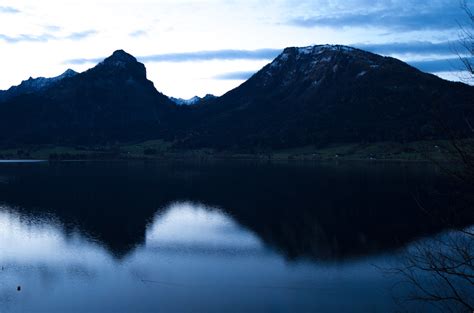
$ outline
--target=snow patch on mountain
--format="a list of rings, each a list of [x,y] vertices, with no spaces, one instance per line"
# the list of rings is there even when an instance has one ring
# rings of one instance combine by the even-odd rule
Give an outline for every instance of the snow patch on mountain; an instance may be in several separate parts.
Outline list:
[[[365,71],[360,71],[362,72],[358,73],[356,77],[358,78],[363,76],[368,72],[364,70]]]
[[[384,64],[384,57],[373,54],[359,49],[341,45],[316,45],[314,46],[285,48],[282,53],[273,60],[270,64],[260,71],[260,79],[258,84],[262,86],[283,87],[291,87],[291,82],[302,81],[311,81],[310,87],[318,88],[325,79],[332,79],[336,76],[346,74],[348,69],[356,79],[363,76]]]

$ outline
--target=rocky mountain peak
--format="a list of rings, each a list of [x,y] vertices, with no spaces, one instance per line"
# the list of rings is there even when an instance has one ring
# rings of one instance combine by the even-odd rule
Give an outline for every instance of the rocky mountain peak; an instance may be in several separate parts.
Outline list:
[[[123,50],[115,50],[112,55],[106,58],[94,68],[92,70],[95,72],[99,72],[103,75],[118,78],[125,77],[141,80],[146,78],[146,70],[144,64],[138,62],[136,58]]]
[[[137,59],[135,57],[128,53],[123,50],[115,50],[112,55],[104,60],[103,63],[111,65],[120,66],[122,66],[130,64],[138,63]]]
[[[298,47],[289,47],[284,49],[283,52],[261,71],[258,80],[260,85],[266,87],[278,85],[283,87],[298,84],[309,82],[311,88],[318,88],[322,82],[344,75],[344,79],[348,82],[354,79],[358,79],[370,72],[377,71],[387,60],[382,56],[373,54],[369,52],[346,46],[340,45],[314,45],[316,46]]]

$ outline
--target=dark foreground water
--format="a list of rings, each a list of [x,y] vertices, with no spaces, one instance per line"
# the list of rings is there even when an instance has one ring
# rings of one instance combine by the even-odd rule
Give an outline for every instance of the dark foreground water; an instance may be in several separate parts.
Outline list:
[[[187,163],[167,162],[74,162],[50,164],[46,163],[0,163],[0,312],[276,312],[395,312],[399,309],[392,289],[399,279],[381,269],[397,266],[401,249],[419,238],[428,238],[444,230],[447,207],[453,203],[438,190],[445,190],[446,178],[429,164],[330,163],[326,164],[270,164],[250,162]],[[465,218],[453,222],[462,227],[471,222]],[[422,202],[432,213],[428,215],[416,204]]]

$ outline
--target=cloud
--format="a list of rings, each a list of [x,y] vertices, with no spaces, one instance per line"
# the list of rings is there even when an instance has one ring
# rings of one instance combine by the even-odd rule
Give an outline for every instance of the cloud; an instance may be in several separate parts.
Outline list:
[[[134,31],[130,33],[129,32],[129,36],[134,37],[139,37],[144,36],[148,33],[144,30],[138,30]]]
[[[386,1],[373,8],[369,5],[365,4],[365,6],[358,9],[346,10],[334,10],[331,12],[322,12],[307,16],[301,16],[289,19],[287,23],[292,26],[309,28],[314,27],[346,28],[353,27],[360,27],[365,28],[370,27],[395,31],[401,31],[405,32],[409,31],[432,30],[438,31],[459,28],[457,21],[466,19],[465,14],[461,9],[458,1],[438,1],[434,3],[424,3],[409,1]],[[339,13],[334,14],[335,11]]]
[[[20,10],[17,9],[12,7],[6,6],[0,6],[0,13],[13,14],[20,13]]]
[[[44,33],[42,34],[37,35],[27,34],[22,34],[14,36],[10,36],[2,34],[0,34],[0,40],[2,40],[8,43],[29,42],[46,42],[50,40],[54,40],[58,38],[48,33]]]
[[[214,79],[221,80],[246,80],[256,73],[256,71],[237,71],[235,72],[230,72],[217,75],[213,77]]]
[[[97,31],[93,30],[85,30],[87,31],[78,32],[74,32],[64,37],[66,39],[74,40],[75,41],[84,39],[93,35],[97,34]]]
[[[427,41],[410,41],[406,42],[391,42],[375,44],[365,44],[361,43],[352,45],[355,47],[375,53],[382,54],[415,54],[419,55],[434,54],[443,55],[452,54],[456,52],[458,48],[459,44],[455,42],[446,41],[440,42],[435,43]]]
[[[355,47],[377,53],[389,55],[394,54],[435,55],[435,54],[447,56],[445,58],[413,61],[407,62],[411,65],[423,71],[432,73],[439,72],[455,72],[464,70],[464,66],[458,57],[454,57],[453,43],[447,42],[442,42],[434,43],[426,41],[412,41],[408,42],[401,42],[374,44],[354,44]],[[283,49],[268,49],[250,50],[227,50],[201,51],[181,53],[155,54],[136,57],[140,62],[195,62],[215,60],[273,60]],[[237,71],[220,74],[212,78],[219,80],[245,80],[252,76],[255,72],[249,71]],[[95,64],[100,62],[105,58],[81,58],[66,60],[63,64],[68,64],[79,65],[91,63]]]
[[[227,49],[225,50],[203,51],[177,53],[157,54],[141,56],[137,57],[138,60],[142,62],[192,62],[218,60],[267,60],[275,58],[283,50],[279,49],[269,49],[247,50],[233,50]],[[90,59],[80,58],[78,59],[73,59],[63,62],[66,64],[75,64],[96,63],[99,59],[99,61],[105,58],[94,58]]]
[[[466,68],[462,61],[458,58],[448,58],[444,59],[430,60],[415,61],[407,62],[412,66],[417,68],[425,72],[435,73],[440,72],[457,72],[466,71]],[[469,58],[470,62],[474,62],[474,58]]]
[[[146,62],[181,62],[198,61],[221,60],[259,60],[272,59],[278,55],[283,50],[279,49],[269,49],[247,50],[232,50],[229,49],[225,50],[202,51],[179,53],[160,54],[138,57],[139,60]]]
[[[63,64],[79,65],[93,63],[93,64],[98,63],[104,60],[106,58],[78,58],[74,59],[70,59],[63,62]]]
[[[44,29],[50,32],[57,32],[61,30],[62,28],[60,26],[54,25],[43,25]]]
[[[84,39],[93,35],[97,33],[96,31],[92,30],[87,30],[85,31],[72,33],[65,36],[57,36],[50,33],[44,33],[36,35],[32,34],[21,34],[13,36],[6,35],[4,34],[0,34],[0,39],[8,43],[13,43],[13,44],[21,42],[46,42],[54,40],[60,40],[64,39],[69,40],[73,40],[75,41]]]

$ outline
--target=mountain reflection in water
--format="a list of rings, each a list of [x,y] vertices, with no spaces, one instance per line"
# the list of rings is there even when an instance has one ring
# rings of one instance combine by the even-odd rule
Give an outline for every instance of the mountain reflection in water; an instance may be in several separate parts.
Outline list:
[[[166,312],[223,312],[256,312],[260,311],[381,312],[392,310],[394,305],[388,290],[394,281],[383,276],[372,264],[382,266],[393,261],[397,249],[418,238],[442,231],[444,224],[438,219],[450,201],[435,193],[437,189],[446,187],[446,180],[427,163],[414,166],[363,164],[320,164],[202,163],[92,162],[84,163],[4,164],[0,166],[0,252],[0,306],[7,312],[60,312],[69,311],[106,312],[149,312],[159,310]],[[434,211],[428,217],[414,201],[414,194]],[[470,224],[472,219],[451,220],[461,226]],[[16,291],[16,285],[22,285],[21,294]],[[342,294],[347,301],[338,301]]]

